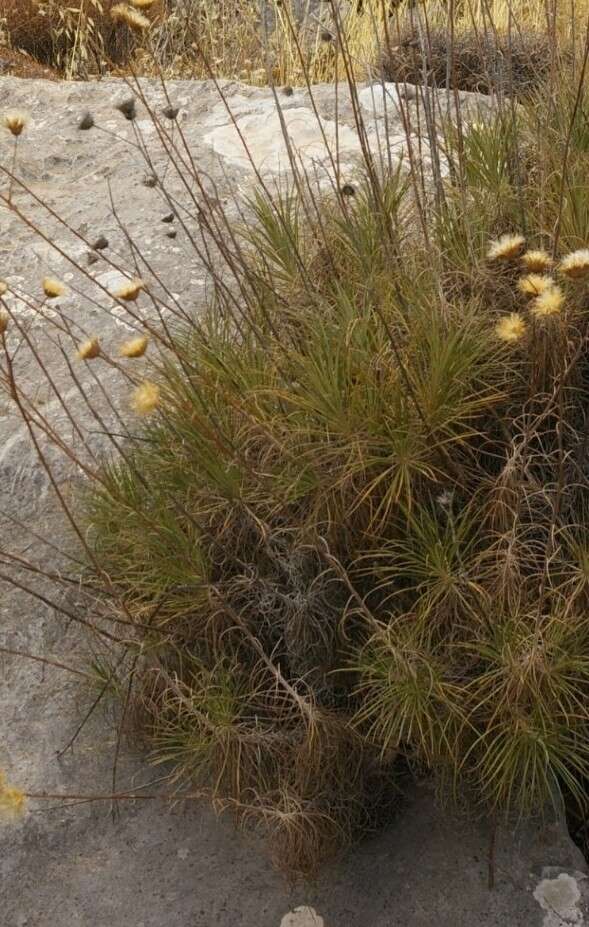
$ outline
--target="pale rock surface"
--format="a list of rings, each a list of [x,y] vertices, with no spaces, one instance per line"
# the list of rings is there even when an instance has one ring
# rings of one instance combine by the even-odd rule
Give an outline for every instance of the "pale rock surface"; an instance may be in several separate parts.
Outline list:
[[[35,803],[20,824],[0,826],[0,927],[401,927],[579,927],[588,922],[585,863],[559,822],[498,829],[493,890],[488,889],[489,824],[441,812],[427,788],[412,788],[385,832],[367,840],[310,886],[289,887],[273,870],[259,847],[201,806],[169,808],[154,802],[122,803],[113,814],[108,802],[63,806],[60,802]],[[169,239],[170,199],[143,183],[147,171],[136,146],[144,144],[158,174],[165,171],[166,159],[157,130],[141,104],[135,129],[112,106],[130,93],[122,81],[70,84],[0,79],[0,114],[11,107],[29,111],[33,122],[19,143],[17,173],[30,191],[15,188],[12,201],[21,216],[0,207],[0,274],[18,291],[9,303],[38,345],[61,397],[50,393],[26,345],[19,349],[17,364],[39,410],[77,441],[62,407],[71,405],[82,422],[85,412],[50,322],[67,318],[77,339],[97,335],[111,352],[134,326],[110,295],[129,275],[157,273],[172,321],[177,304],[197,312],[206,297],[207,279],[188,237],[195,229],[181,181],[168,169],[165,186],[184,225]],[[31,791],[91,793],[110,790],[114,734],[107,718],[97,711],[71,749],[62,753],[94,698],[77,679],[56,668],[0,655],[0,765],[14,782]],[[236,217],[257,178],[236,130],[236,124],[265,183],[276,183],[289,161],[271,91],[230,83],[221,85],[235,123],[212,83],[172,82],[167,86],[172,102],[180,108],[178,127],[167,126],[201,170],[207,192]],[[30,528],[58,547],[76,550],[13,406],[0,396],[0,545],[54,569],[75,570],[54,549],[31,537]],[[297,156],[306,170],[328,185],[333,174],[322,134],[331,142],[339,125],[340,182],[353,178],[360,150],[349,95],[340,87],[337,107],[333,87],[321,86],[314,91],[320,126],[304,89],[279,97]],[[52,608],[0,582],[0,646],[56,656],[74,665],[88,656],[88,642]],[[398,108],[406,91],[375,85],[358,90],[371,149],[378,154],[388,141],[396,157],[406,145]],[[104,411],[106,428],[116,426],[115,409],[127,415],[127,386],[107,364],[75,368],[91,398]],[[119,764],[118,787],[135,790],[157,778],[143,758],[126,751]],[[33,313],[30,294],[38,295],[46,273],[65,281],[68,294]],[[67,492],[72,479],[71,466],[49,451],[59,485]],[[165,101],[158,82],[142,81],[142,90],[158,111]],[[0,167],[11,164],[11,138],[0,134]],[[442,94],[432,101],[438,120],[446,117],[453,104]],[[463,98],[477,120],[489,107],[484,98]],[[89,246],[102,234],[110,244],[88,263]],[[98,127],[84,132],[76,127],[85,110],[91,111]],[[91,449],[102,450],[105,439],[96,428],[87,436]],[[50,583],[44,594],[64,601],[64,593]],[[141,245],[137,255],[124,229]],[[151,312],[146,301],[138,303],[142,315]],[[9,346],[16,348],[16,334],[9,331]],[[66,601],[75,610],[75,588]]]

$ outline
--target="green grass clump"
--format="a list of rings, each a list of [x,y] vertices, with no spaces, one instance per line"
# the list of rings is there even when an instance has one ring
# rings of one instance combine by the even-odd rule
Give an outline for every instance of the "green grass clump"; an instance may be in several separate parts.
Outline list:
[[[586,804],[589,767],[588,660],[589,524],[583,501],[587,478],[589,256],[580,249],[589,239],[586,185],[589,155],[579,99],[564,89],[560,97],[500,110],[485,122],[447,129],[440,151],[449,169],[441,188],[418,190],[402,171],[379,178],[375,170],[351,194],[309,203],[289,195],[256,197],[250,205],[255,219],[232,254],[239,290],[219,284],[209,314],[175,333],[174,353],[158,368],[159,404],[120,459],[106,466],[86,504],[93,555],[136,621],[139,655],[134,665],[134,702],[156,762],[166,763],[174,782],[207,785],[214,803],[270,834],[277,862],[291,871],[310,873],[323,858],[383,817],[401,768],[427,769],[451,790],[467,792],[497,814],[531,813],[564,799]]]

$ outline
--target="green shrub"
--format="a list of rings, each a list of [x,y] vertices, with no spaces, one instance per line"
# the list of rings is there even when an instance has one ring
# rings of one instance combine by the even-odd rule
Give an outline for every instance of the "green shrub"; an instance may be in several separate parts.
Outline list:
[[[75,524],[88,559],[88,589],[108,591],[104,604],[84,622],[99,634],[111,619],[108,655],[97,654],[93,673],[122,700],[122,723],[132,714],[178,797],[205,789],[215,806],[268,834],[277,863],[291,873],[310,874],[329,855],[384,819],[406,769],[429,770],[443,791],[471,795],[496,816],[540,812],[549,802],[587,804],[589,773],[588,657],[589,523],[586,509],[589,303],[589,149],[583,88],[588,54],[577,72],[569,61],[550,92],[499,102],[473,123],[471,111],[455,112],[453,124],[429,110],[428,139],[406,138],[412,156],[395,171],[381,171],[365,153],[360,179],[321,195],[311,182],[283,194],[261,190],[242,211],[249,223],[238,230],[165,131],[172,171],[188,171],[189,213],[201,230],[189,240],[212,275],[214,299],[203,317],[177,312],[175,326],[142,323],[160,350],[149,380],[138,385],[126,359],[143,355],[148,340],[136,337],[115,362],[135,385],[134,410],[146,417],[103,465],[81,500],[84,524]],[[162,321],[156,288],[139,279],[115,294],[137,328],[143,316],[133,308],[145,291]],[[20,400],[4,333],[19,320],[11,313],[0,316],[5,359],[1,382],[12,399]],[[30,399],[18,404],[32,436],[38,428],[63,451],[60,432],[29,416]],[[99,364],[103,345],[91,337],[78,349],[80,359]],[[6,119],[18,154],[21,114]],[[418,162],[429,143],[432,171]],[[170,198],[179,228],[186,219]],[[128,660],[112,655],[122,641]]]
[[[351,197],[328,197],[316,208],[291,196],[257,196],[250,205],[256,221],[242,233],[240,294],[219,288],[209,315],[175,335],[173,357],[158,366],[159,405],[124,458],[108,466],[86,505],[95,556],[141,625],[134,691],[142,728],[152,742],[154,761],[171,764],[174,781],[207,785],[215,804],[270,833],[276,860],[290,871],[310,873],[323,858],[383,817],[405,764],[428,769],[450,788],[467,790],[498,814],[539,812],[548,802],[587,801],[589,660],[587,619],[589,528],[582,500],[587,473],[586,440],[589,255],[565,253],[587,240],[586,199],[562,197],[563,123],[571,125],[567,177],[581,177],[588,164],[580,108],[565,94],[458,132],[449,127],[443,149],[451,170],[441,201],[417,222],[415,188],[400,171],[379,181],[374,176]]]

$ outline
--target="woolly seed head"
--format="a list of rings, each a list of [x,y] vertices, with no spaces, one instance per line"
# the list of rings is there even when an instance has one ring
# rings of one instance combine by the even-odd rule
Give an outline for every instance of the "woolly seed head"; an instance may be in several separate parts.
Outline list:
[[[132,302],[136,300],[141,292],[145,287],[144,281],[139,278],[136,278],[123,284],[114,294],[115,298],[128,302]]]
[[[78,358],[81,360],[88,360],[93,359],[99,356],[101,352],[100,343],[98,337],[93,337],[80,344],[78,351]]]
[[[527,271],[535,273],[547,271],[552,265],[553,261],[549,254],[543,250],[529,250],[524,253],[521,258],[522,263]]]
[[[157,385],[149,381],[145,381],[136,388],[132,397],[132,406],[136,413],[143,415],[149,414],[159,405],[160,397],[160,391]]]
[[[525,321],[519,313],[512,313],[499,320],[495,329],[496,334],[499,339],[507,343],[514,343],[520,340],[525,333],[526,329]]]
[[[136,102],[134,97],[129,97],[117,103],[114,107],[120,112],[121,112],[128,121],[132,121],[137,117]]]
[[[115,23],[124,23],[130,28],[137,31],[144,31],[150,28],[151,24],[150,20],[137,9],[124,3],[119,3],[111,8],[110,14]]]
[[[127,358],[137,358],[143,356],[146,352],[149,340],[147,336],[138,336],[123,343],[120,349],[120,355]]]
[[[26,127],[29,121],[29,118],[27,114],[21,111],[14,110],[5,114],[2,119],[2,123],[7,130],[15,137],[20,136]]]
[[[571,279],[578,279],[586,276],[589,272],[589,249],[580,249],[570,253],[563,258],[560,264],[559,269],[562,274]]]
[[[46,297],[49,299],[53,299],[62,296],[66,293],[66,287],[57,279],[49,277],[45,277],[42,282],[42,286]]]
[[[0,297],[3,297],[8,291],[8,285],[4,280],[0,279]]]
[[[549,317],[560,313],[564,304],[564,294],[558,286],[554,285],[535,298],[531,307],[531,311],[535,317],[539,319]]]
[[[488,259],[492,261],[499,260],[512,260],[520,254],[526,240],[523,236],[515,234],[504,234],[498,239],[490,243],[487,253]]]
[[[7,313],[3,311],[0,311],[0,335],[3,335],[6,331],[8,327],[9,317]]]
[[[531,297],[536,297],[547,290],[555,286],[554,280],[550,277],[532,273],[520,278],[518,282],[518,289],[525,295]]]

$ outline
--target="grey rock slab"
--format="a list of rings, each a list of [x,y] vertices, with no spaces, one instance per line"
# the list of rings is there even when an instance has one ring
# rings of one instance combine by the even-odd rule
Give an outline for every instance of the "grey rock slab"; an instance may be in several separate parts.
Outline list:
[[[12,189],[14,210],[0,206],[0,276],[12,285],[8,305],[23,328],[8,332],[20,378],[35,408],[88,460],[109,447],[80,395],[64,358],[72,356],[72,338],[62,337],[58,326],[66,323],[75,342],[96,334],[111,353],[137,323],[111,295],[125,278],[140,273],[160,297],[164,321],[174,322],[178,305],[195,312],[203,305],[208,283],[202,262],[190,239],[198,233],[195,211],[200,196],[216,197],[231,217],[242,220],[243,199],[260,177],[268,184],[281,181],[290,161],[280,125],[290,130],[291,150],[301,168],[333,182],[333,167],[324,147],[338,135],[340,179],[353,175],[360,151],[352,101],[346,88],[325,85],[281,96],[282,124],[271,91],[232,83],[170,81],[167,90],[180,115],[163,136],[141,101],[135,125],[114,107],[131,94],[125,82],[61,83],[1,78],[0,114],[13,107],[29,112],[32,121],[18,144],[16,173],[26,186]],[[170,807],[155,801],[74,803],[34,802],[21,822],[0,824],[0,927],[406,927],[482,927],[582,925],[588,920],[585,864],[560,823],[533,823],[497,831],[494,890],[488,888],[489,825],[440,810],[426,786],[411,789],[390,825],[326,870],[315,885],[290,887],[273,869],[260,845],[199,805]],[[81,734],[66,751],[95,696],[79,678],[53,666],[0,654],[0,768],[26,791],[86,795],[111,791],[115,734],[107,709],[94,712]],[[0,394],[0,546],[54,571],[76,573],[66,554],[77,555],[80,544],[60,513],[46,474],[11,403]],[[0,580],[0,645],[81,666],[92,654],[89,639],[50,603],[84,613],[76,591],[35,577],[45,603]],[[428,102],[431,119],[451,118],[454,99],[438,93],[426,101],[409,88],[375,84],[357,88],[371,150],[378,156],[385,144],[400,157],[406,143],[400,111],[404,105],[417,134],[417,108]],[[104,418],[105,430],[116,430],[128,415],[128,383],[106,362],[75,366],[74,373]],[[118,763],[117,788],[156,791],[158,775],[140,753],[126,746]],[[67,497],[80,474],[40,437],[60,491]],[[197,166],[203,187],[186,186],[165,151],[170,147]],[[41,279],[49,273],[67,285],[67,294],[40,307]],[[158,113],[167,100],[157,81],[141,80],[140,91]],[[490,102],[473,94],[460,97],[472,119],[485,118]],[[0,131],[0,168],[12,164],[12,139]],[[136,308],[143,320],[152,321],[153,306],[143,298]],[[165,179],[165,191],[143,182],[152,170]],[[96,127],[86,131],[77,128],[85,112],[92,112]],[[176,212],[174,240],[167,237],[169,212]],[[32,346],[39,349],[54,389],[41,370]],[[108,248],[91,249],[100,235],[108,239]],[[33,582],[25,569],[16,574],[24,584]],[[78,434],[66,410],[72,410],[83,435]],[[0,190],[8,191],[8,179],[0,174]]]
[[[4,835],[0,893],[5,927],[59,925],[157,927],[380,927],[548,927],[586,924],[588,891],[583,863],[560,830],[528,825],[519,831],[498,830],[495,855],[495,888],[488,889],[489,827],[467,823],[442,813],[426,789],[414,789],[384,834],[366,840],[341,862],[327,869],[316,884],[290,887],[271,868],[259,847],[233,830],[229,821],[216,819],[209,810],[198,808],[167,810],[149,803],[123,808],[114,822],[107,809],[52,811],[27,820],[18,831]]]

